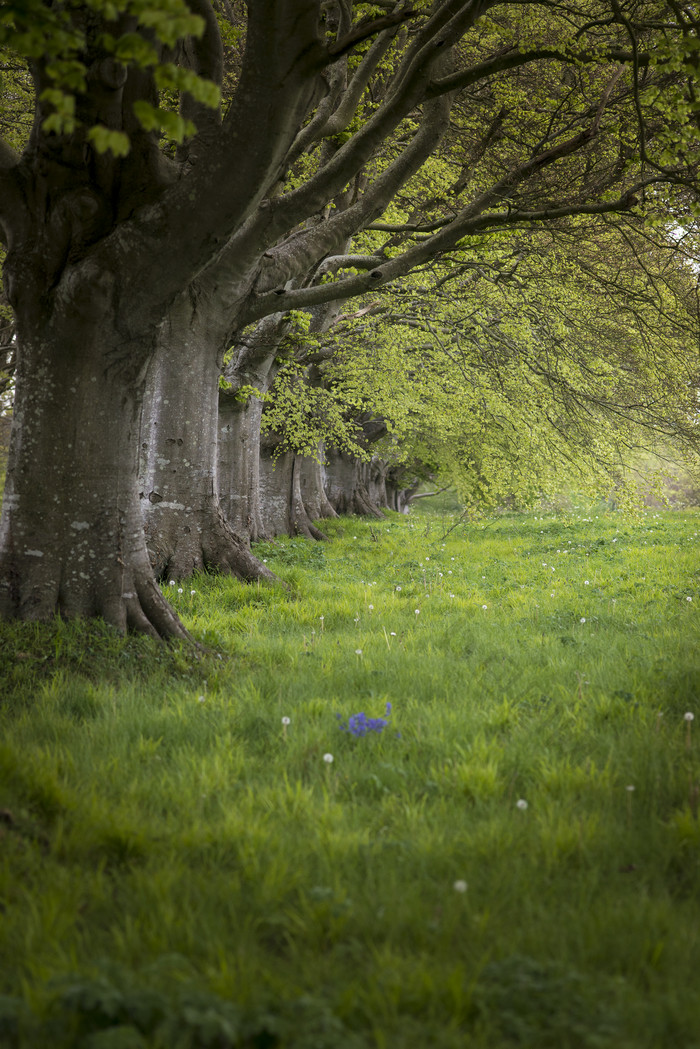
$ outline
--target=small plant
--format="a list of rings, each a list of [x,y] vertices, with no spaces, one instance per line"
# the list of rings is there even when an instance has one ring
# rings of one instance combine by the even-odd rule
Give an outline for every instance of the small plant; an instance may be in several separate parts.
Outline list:
[[[370,718],[363,712],[353,715],[349,717],[346,724],[339,713],[337,716],[342,731],[346,731],[356,737],[361,737],[366,735],[370,732],[374,732],[381,733],[385,727],[389,724],[388,718],[391,716],[392,704],[387,701],[385,710],[386,718]]]

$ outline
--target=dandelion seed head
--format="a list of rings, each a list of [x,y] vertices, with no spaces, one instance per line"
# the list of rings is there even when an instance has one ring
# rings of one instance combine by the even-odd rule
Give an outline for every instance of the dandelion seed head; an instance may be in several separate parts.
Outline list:
[[[692,722],[694,719],[694,714],[691,712],[686,712],[684,715],[684,720],[687,722]]]
[[[362,649],[359,649],[359,648],[355,650],[355,654],[359,656],[362,656]]]
[[[516,807],[520,810],[525,811],[528,807],[528,802],[524,799],[520,798],[516,803]]]
[[[453,885],[454,890],[459,893],[466,893],[468,885],[466,881],[460,879],[455,881]]]
[[[182,594],[183,592],[183,588],[178,588],[177,592],[179,593],[177,594]]]
[[[287,716],[283,716],[281,719],[283,725],[286,726],[290,724],[291,719]]]
[[[581,624],[585,624],[586,620],[586,618],[581,616],[580,621]]]
[[[323,755],[323,761],[328,764],[329,764],[333,763],[334,759],[333,755],[331,753],[327,753]]]

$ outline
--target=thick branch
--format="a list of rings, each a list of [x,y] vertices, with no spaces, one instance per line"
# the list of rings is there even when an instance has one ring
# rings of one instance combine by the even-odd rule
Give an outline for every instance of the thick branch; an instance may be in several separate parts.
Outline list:
[[[355,26],[342,38],[338,40],[328,48],[329,55],[336,59],[349,52],[359,43],[389,28],[394,29],[410,19],[416,17],[415,10],[408,8],[402,10],[380,18],[369,18],[362,21]]]
[[[239,85],[216,142],[188,176],[166,191],[157,204],[141,209],[132,223],[125,224],[107,244],[118,256],[113,263],[130,276],[123,294],[133,304],[131,315],[136,326],[146,322],[139,309],[145,287],[150,290],[145,309],[152,309],[154,292],[164,306],[178,290],[187,285],[256,209],[279,174],[289,147],[311,101],[317,74],[328,59],[317,34],[317,3],[313,0],[299,0],[292,6],[273,0],[260,0],[250,7],[246,48]],[[168,257],[168,266],[162,266],[162,257]]]
[[[350,254],[348,255],[337,255],[327,257],[319,266],[314,275],[314,279],[319,279],[324,276],[342,269],[360,269],[367,270],[374,269],[384,261],[383,257],[377,256],[355,255]]]
[[[337,252],[339,246],[369,222],[383,213],[398,189],[416,173],[437,145],[448,126],[451,100],[445,96],[426,104],[420,127],[407,147],[370,186],[356,202],[319,225],[294,235],[267,254],[269,259],[256,288],[257,294],[285,284],[287,280],[306,272],[329,252]],[[448,55],[442,61],[449,61]]]
[[[0,139],[0,241],[10,248],[20,232],[20,227],[26,215],[26,208],[19,182],[19,158],[14,151],[4,140]]]
[[[414,47],[405,58],[385,100],[376,112],[318,173],[299,188],[271,202],[269,214],[259,221],[270,244],[311,214],[318,213],[362,168],[403,119],[424,100],[432,69],[490,5],[492,0],[474,0],[467,4],[450,0],[426,24],[418,35],[419,48]],[[450,18],[454,8],[458,13]]]
[[[217,20],[209,0],[187,0],[190,10],[204,20],[205,30],[200,38],[188,38],[187,51],[191,66],[197,74],[212,81],[220,87],[223,81],[224,67],[224,57],[223,46]],[[220,109],[213,109],[194,100],[189,94],[184,94],[181,104],[181,112],[184,117],[192,120],[197,128],[197,134],[194,140],[184,151],[188,160],[193,161],[212,140],[212,133],[219,129],[221,121]]]
[[[647,66],[651,57],[644,53],[635,56],[633,52],[614,50],[608,51],[603,57],[599,54],[584,52],[563,52],[559,50],[542,48],[524,52],[512,48],[469,68],[432,82],[427,91],[427,97],[433,97],[448,92],[467,88],[498,73],[513,69],[539,61],[550,60],[577,65],[584,64],[600,64],[604,61]]]
[[[263,295],[251,303],[243,322],[247,324],[275,309],[279,310],[283,301],[285,310],[302,309],[332,301],[342,300],[372,291],[399,277],[404,276],[417,266],[453,247],[463,238],[497,226],[504,227],[552,221],[576,215],[601,215],[628,210],[637,201],[632,190],[612,201],[576,205],[556,206],[528,212],[513,209],[465,218],[461,215],[442,231],[387,262],[367,275],[358,275],[315,287],[285,292],[284,297],[273,294]]]

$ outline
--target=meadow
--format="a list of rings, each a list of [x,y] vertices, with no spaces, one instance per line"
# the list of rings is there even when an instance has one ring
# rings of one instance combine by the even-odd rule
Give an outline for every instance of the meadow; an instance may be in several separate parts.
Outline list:
[[[256,549],[283,582],[264,588],[210,575],[165,587],[201,650],[116,635],[100,623],[0,624],[0,1044],[15,1049],[459,1049],[700,1048],[700,579],[698,511],[649,511],[634,517],[582,507],[470,521],[424,508],[380,522],[351,518],[325,523],[329,543],[284,538]]]

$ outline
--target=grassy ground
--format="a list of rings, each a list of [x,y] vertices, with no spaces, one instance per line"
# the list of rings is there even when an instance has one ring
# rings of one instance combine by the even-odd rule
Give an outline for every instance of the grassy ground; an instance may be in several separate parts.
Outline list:
[[[600,512],[500,517],[471,525],[422,508],[412,517],[334,522],[330,544],[286,539],[258,550],[289,588],[259,588],[209,576],[167,589],[193,634],[211,650],[201,656],[136,638],[120,639],[100,625],[0,626],[0,1045],[102,1049],[269,1047],[292,1049],[575,1047],[700,1047],[700,778],[699,513],[650,513],[637,520]],[[389,722],[355,736],[358,713]]]

